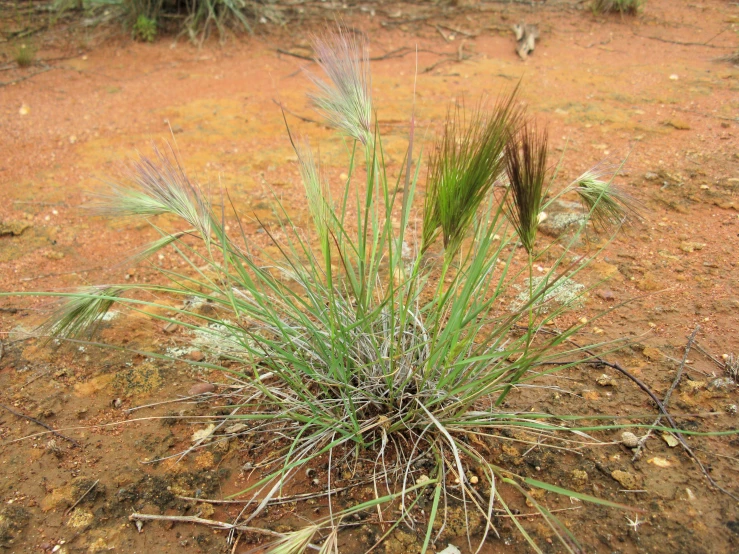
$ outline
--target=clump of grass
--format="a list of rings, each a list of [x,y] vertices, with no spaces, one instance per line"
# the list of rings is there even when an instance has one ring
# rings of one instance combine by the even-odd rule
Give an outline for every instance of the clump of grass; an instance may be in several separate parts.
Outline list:
[[[642,9],[645,0],[593,0],[592,5],[592,10],[596,13],[617,13],[635,15]]]
[[[31,45],[23,43],[18,46],[15,51],[14,59],[18,66],[23,68],[28,67],[34,64],[36,57],[36,48]]]
[[[452,502],[481,514],[480,546],[494,529],[493,512],[513,514],[501,489],[516,491],[538,511],[567,551],[576,551],[574,539],[552,512],[527,491],[533,487],[609,506],[617,505],[524,476],[491,461],[484,442],[514,439],[542,447],[567,448],[582,442],[597,443],[569,416],[505,411],[501,406],[507,395],[541,375],[593,358],[596,346],[579,347],[567,342],[578,327],[554,335],[539,331],[568,307],[554,305],[544,318],[533,308],[556,296],[557,289],[589,262],[585,257],[571,264],[566,248],[535,284],[531,274],[532,261],[543,249],[537,242],[537,225],[547,181],[547,138],[515,106],[515,91],[487,111],[478,108],[468,120],[461,109],[451,110],[442,136],[431,153],[420,243],[413,233],[406,213],[414,204],[418,173],[410,175],[410,162],[393,183],[385,166],[381,135],[374,125],[366,44],[340,30],[316,42],[315,49],[328,80],[315,79],[314,101],[329,121],[353,143],[341,202],[335,208],[318,164],[305,142],[293,141],[315,231],[307,237],[282,210],[278,225],[263,227],[272,244],[262,250],[243,233],[235,237],[226,230],[226,205],[214,206],[200,188],[188,178],[173,149],[133,163],[128,185],[115,185],[100,198],[99,210],[106,215],[171,216],[183,222],[183,230],[163,233],[161,238],[144,249],[144,257],[170,247],[183,259],[189,271],[164,271],[171,285],[137,283],[56,295],[70,298],[46,326],[55,337],[75,337],[91,329],[113,304],[127,305],[153,317],[213,337],[215,344],[229,343],[229,349],[214,347],[207,367],[226,371],[244,384],[244,401],[230,417],[287,440],[260,479],[239,494],[247,499],[243,512],[247,524],[277,500],[282,488],[318,459],[327,460],[330,476],[338,463],[374,459],[375,497],[338,510],[331,487],[325,494],[332,515],[285,536],[272,546],[275,553],[305,551],[318,531],[330,529],[323,551],[335,551],[341,519],[366,511],[377,511],[381,520],[393,508],[391,530],[402,522],[421,522],[422,551],[427,553],[439,535],[437,521],[445,522]],[[520,283],[528,285],[528,301],[511,312],[505,309]],[[585,194],[593,215],[612,189],[600,185],[597,201]],[[511,517],[525,540],[539,550],[525,523]],[[192,297],[210,304],[207,314],[190,308]],[[444,256],[429,256],[439,235],[443,237]],[[355,199],[356,222],[348,220],[350,198]],[[188,298],[181,308],[173,310],[171,298]],[[518,256],[518,240],[524,245],[525,258]],[[413,156],[410,140],[406,159]],[[236,229],[243,229],[235,212]]]
[[[734,53],[721,57],[715,59],[719,61],[724,61],[728,62],[732,64],[739,64],[739,49],[737,49]]]
[[[201,43],[215,32],[223,40],[230,32],[242,30],[252,34],[255,22],[280,24],[284,22],[280,11],[273,2],[259,2],[248,0],[189,0],[185,2],[177,0],[121,0],[122,9],[127,16],[128,25],[133,31],[133,39],[152,42],[158,32],[174,31],[180,34],[187,34],[192,41]]]
[[[151,43],[155,40],[157,33],[157,22],[153,19],[150,18],[145,15],[141,14],[137,18],[133,26],[132,33],[133,39]]]

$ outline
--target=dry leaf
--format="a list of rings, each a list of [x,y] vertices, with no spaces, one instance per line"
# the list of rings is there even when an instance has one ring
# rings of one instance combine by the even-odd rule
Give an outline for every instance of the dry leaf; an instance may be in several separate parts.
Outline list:
[[[206,428],[196,431],[192,436],[192,442],[198,442],[203,440],[207,438],[212,435],[215,429],[215,424],[209,424]]]
[[[664,468],[671,467],[672,463],[669,461],[663,458],[659,457],[655,457],[648,460],[646,462],[651,463],[658,467]]]
[[[244,430],[248,428],[248,426],[244,424],[240,423],[227,427],[225,430],[226,433],[237,433]]]
[[[679,442],[672,434],[666,433],[662,433],[661,437],[667,445],[671,448],[672,448],[676,447],[679,443]]]

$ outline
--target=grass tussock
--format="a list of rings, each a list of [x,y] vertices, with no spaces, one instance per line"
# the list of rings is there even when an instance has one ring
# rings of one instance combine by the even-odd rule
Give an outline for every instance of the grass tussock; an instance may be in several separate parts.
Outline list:
[[[645,0],[593,0],[592,6],[591,6],[594,13],[616,13],[632,15],[637,15],[643,7]]]
[[[719,61],[724,61],[728,62],[732,64],[739,64],[739,50],[738,48],[735,52],[729,55],[718,58],[716,59]]]
[[[169,285],[137,283],[65,293],[67,300],[45,329],[58,338],[81,336],[95,326],[113,305],[135,309],[213,340],[207,366],[231,374],[244,388],[243,402],[230,417],[262,436],[274,437],[276,453],[260,478],[239,494],[246,499],[242,520],[246,525],[279,499],[280,491],[319,459],[327,462],[330,474],[338,465],[370,462],[375,495],[351,506],[339,505],[330,487],[324,493],[332,517],[319,519],[273,543],[272,552],[302,552],[322,533],[327,533],[321,552],[336,552],[341,521],[364,511],[391,522],[390,531],[405,521],[416,529],[425,553],[435,544],[454,504],[483,522],[469,548],[476,551],[496,528],[495,514],[512,514],[502,488],[521,494],[549,526],[565,552],[579,551],[574,538],[548,508],[527,491],[535,488],[613,507],[613,503],[535,480],[493,462],[484,445],[512,439],[542,448],[577,448],[598,443],[573,417],[505,410],[503,400],[519,388],[536,386],[536,378],[592,358],[599,345],[576,346],[568,341],[578,330],[577,326],[552,335],[545,326],[568,309],[568,303],[554,304],[558,290],[590,261],[565,249],[555,256],[536,234],[544,196],[554,183],[547,169],[547,136],[525,117],[513,91],[486,110],[482,105],[469,116],[459,106],[450,110],[442,134],[431,149],[425,200],[416,203],[419,170],[412,171],[412,139],[402,171],[392,179],[384,164],[382,135],[375,126],[366,43],[341,29],[316,40],[315,50],[325,78],[313,77],[315,105],[350,143],[347,178],[338,203],[331,199],[328,184],[307,142],[291,136],[314,230],[306,234],[283,209],[278,224],[263,227],[271,245],[262,249],[243,232],[239,214],[229,210],[226,202],[216,206],[188,177],[173,148],[133,162],[127,183],[114,185],[99,197],[98,213],[152,218],[163,215],[182,223],[181,231],[165,232],[139,255],[146,259],[167,248],[180,256],[187,270],[163,270]],[[588,173],[557,194],[579,194],[593,221],[621,224],[625,199],[596,173]],[[532,279],[532,261],[549,250],[548,272]],[[527,542],[539,551],[526,522],[511,518]],[[511,310],[511,299],[525,289],[526,301]],[[191,308],[193,298],[210,305],[208,313]],[[417,212],[421,225],[411,224]]]
[[[14,55],[14,60],[19,67],[24,68],[29,67],[35,63],[36,57],[36,48],[30,45],[23,43],[16,47]]]

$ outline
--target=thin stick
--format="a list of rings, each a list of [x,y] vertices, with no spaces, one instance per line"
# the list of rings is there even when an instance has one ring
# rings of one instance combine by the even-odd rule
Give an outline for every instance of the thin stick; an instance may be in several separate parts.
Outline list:
[[[291,52],[280,48],[276,48],[276,52],[286,55],[294,57],[300,59],[308,61],[313,62],[315,61],[313,57],[300,54]]]
[[[648,39],[655,40],[667,43],[689,46],[701,46],[711,48],[725,49],[734,48],[730,46],[723,46],[708,44],[707,42],[703,43],[693,42],[686,42],[676,41],[655,36],[641,35],[635,32],[633,34],[638,37]],[[708,41],[713,40],[714,36],[713,38]]]
[[[396,49],[379,56],[369,57],[370,61],[381,61],[394,58],[403,57],[408,54],[413,52],[416,50],[406,47],[403,47]],[[275,52],[311,62],[315,62],[314,57],[309,56],[293,52],[276,47]]]
[[[665,395],[663,402],[663,406],[667,409],[671,395],[679,383],[683,373],[687,360],[688,355],[697,334],[700,329],[700,325],[696,325],[694,330],[688,339],[684,354],[675,378],[672,384]],[[640,440],[632,458],[632,463],[639,459],[644,445],[654,429],[661,421],[663,414],[659,414],[645,435]]]
[[[441,28],[438,24],[434,26],[436,30],[442,37],[447,43],[451,41],[451,39],[443,32]]]
[[[458,61],[456,57],[450,57],[440,60],[429,66],[424,69],[421,73],[428,73],[432,71],[438,67],[446,63],[454,62]]]
[[[22,390],[27,386],[32,383],[44,376],[48,374],[51,370],[51,368],[49,368],[44,371],[40,372],[36,375],[25,382],[18,390]]]
[[[615,369],[630,379],[652,399],[669,423],[672,429],[676,430],[675,435],[688,455],[694,460],[699,467],[710,484],[720,491],[739,502],[739,496],[736,495],[720,486],[710,475],[703,464],[685,440],[672,416],[667,410],[665,406],[646,384],[617,363],[612,363],[608,362],[593,352],[593,351],[579,345],[569,337],[566,341],[589,355],[592,359],[597,361],[601,364]],[[558,331],[546,329],[539,330],[544,333],[558,336],[562,335]]]
[[[146,408],[153,407],[165,404],[173,403],[178,402],[183,402],[195,398],[202,396],[201,394],[196,395],[179,398],[167,400],[150,404],[133,407],[125,410],[125,412],[130,413],[134,411]]]
[[[580,346],[571,339],[567,339],[567,341],[607,367],[615,369],[630,379],[650,397],[655,403],[668,421],[672,429],[676,430],[675,435],[688,455],[695,461],[706,478],[713,487],[739,502],[739,497],[733,493],[722,487],[716,482],[708,472],[703,464],[685,440],[678,427],[674,419],[663,404],[651,390],[648,386],[617,363],[611,363],[598,356],[592,351]],[[548,330],[541,331],[559,335],[558,331]]]
[[[4,404],[0,403],[0,407],[6,410],[16,416],[30,421],[38,425],[43,427],[49,431],[56,436],[65,440],[79,447],[83,446],[75,440],[60,433],[47,424],[32,417],[24,414],[20,412],[16,411]]]
[[[99,478],[82,494],[76,502],[65,511],[65,515],[67,515],[72,512],[73,509],[88,495],[99,482]]]
[[[270,499],[270,504],[275,505],[321,497],[328,495],[328,491],[315,493],[306,493],[287,496],[281,496]],[[178,495],[177,498],[184,500],[216,505],[225,504],[250,504],[255,499],[245,500],[223,500],[191,497]],[[353,488],[359,485],[371,482],[368,480],[360,483],[333,489],[331,494],[336,494],[339,492]]]
[[[523,518],[542,517],[545,515],[540,512],[520,514],[512,514],[508,515],[504,510],[499,510],[495,509],[496,517],[501,518]],[[576,511],[582,509],[582,506],[567,508],[553,509],[547,510],[551,513],[567,511]],[[624,492],[647,492],[645,491],[621,491]]]
[[[265,535],[278,538],[285,538],[286,534],[273,531],[263,528],[241,525],[236,525],[215,520],[211,520],[193,516],[173,516],[135,513],[129,516],[129,521],[167,521],[198,524],[221,530],[235,530]],[[317,545],[309,544],[308,546],[315,550],[321,550]]]
[[[20,78],[5,82],[0,82],[0,87],[8,86],[9,85],[16,84],[31,78],[39,74],[44,73],[55,68],[53,67],[47,67],[40,70]]]
[[[66,272],[50,273],[42,274],[37,276],[21,278],[20,281],[26,282],[40,279],[44,279],[48,277],[54,277],[59,276],[70,275],[89,272],[104,269],[104,265],[91,268],[71,271]]]
[[[473,38],[477,36],[477,34],[473,32],[470,32],[444,24],[441,23],[436,26],[446,29],[455,33],[463,35],[467,37]]]
[[[697,350],[698,350],[705,356],[712,360],[719,368],[724,369],[724,363],[715,357],[711,354],[705,349],[696,341],[694,345]]]
[[[305,117],[293,112],[288,109],[279,101],[273,97],[272,101],[286,113],[288,113],[293,116],[305,122],[317,124],[322,124],[315,120]]]

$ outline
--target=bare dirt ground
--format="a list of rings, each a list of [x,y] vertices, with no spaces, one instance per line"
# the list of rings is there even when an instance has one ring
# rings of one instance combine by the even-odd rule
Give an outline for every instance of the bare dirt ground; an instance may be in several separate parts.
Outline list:
[[[574,321],[626,302],[584,330],[586,341],[629,338],[629,346],[610,355],[662,398],[675,378],[691,333],[700,326],[670,407],[685,430],[724,431],[739,428],[736,386],[726,378],[724,354],[739,354],[739,68],[714,59],[736,51],[739,5],[723,0],[649,0],[638,17],[595,16],[576,3],[487,3],[450,7],[382,3],[325,11],[330,18],[338,11],[371,38],[373,67],[375,102],[393,168],[402,160],[418,46],[417,120],[428,145],[450,102],[461,97],[473,104],[482,93],[494,96],[522,81],[522,95],[532,112],[549,124],[553,152],[563,156],[560,180],[563,184],[600,161],[628,161],[616,182],[643,204],[646,220],[609,244],[586,278],[609,278],[572,317]],[[99,39],[96,30],[51,31],[35,39],[41,64],[17,70],[7,42],[0,81],[0,291],[62,291],[85,284],[162,279],[155,267],[121,264],[136,247],[155,238],[147,224],[90,217],[81,208],[126,159],[174,136],[187,169],[205,186],[228,188],[242,212],[271,221],[270,191],[276,191],[299,221],[306,216],[301,205],[298,173],[277,102],[285,106],[291,128],[322,140],[321,156],[332,179],[345,170],[334,133],[317,122],[304,93],[310,88],[300,70],[311,62],[283,52],[307,56],[309,24],[197,47],[164,37],[153,45],[132,43],[127,37]],[[1,298],[0,307],[0,547],[9,552],[250,552],[265,538],[245,533],[235,544],[226,533],[191,524],[147,523],[139,530],[127,517],[132,511],[231,520],[239,505],[198,503],[181,497],[222,498],[243,488],[265,450],[253,441],[226,440],[185,457],[150,463],[188,447],[195,427],[171,416],[208,414],[228,400],[225,376],[124,351],[97,349],[88,345],[47,345],[26,336],[52,307],[48,299]],[[507,446],[490,454],[519,473],[643,509],[636,524],[634,514],[578,503],[549,493],[543,497],[589,552],[721,553],[739,551],[739,515],[735,499],[716,489],[685,450],[654,434],[637,462],[615,433],[598,437],[613,443],[576,454]],[[656,414],[655,404],[630,380],[609,368],[589,366],[566,372],[558,384],[573,394],[541,389],[520,399],[538,411],[617,416]],[[738,439],[728,435],[686,438],[712,480],[737,496]],[[181,331],[170,332],[134,316],[115,320],[102,331],[103,341],[142,351],[160,351],[188,340]],[[539,25],[541,39],[525,63],[518,58],[510,25],[523,19]],[[298,527],[309,514],[288,503],[273,509],[259,524],[281,532]],[[499,519],[500,537],[487,540],[484,552],[526,552],[530,549],[507,520]],[[343,531],[341,552],[365,552],[377,536],[377,528],[365,523]],[[563,550],[523,501],[512,501],[535,538],[551,553]],[[129,411],[135,407],[185,396],[200,381],[218,383],[217,396]],[[379,551],[418,552],[421,543],[410,529],[399,528]],[[466,552],[463,524],[445,539]],[[254,241],[266,240],[255,222],[246,231]],[[166,269],[179,262],[167,255],[157,262]]]

